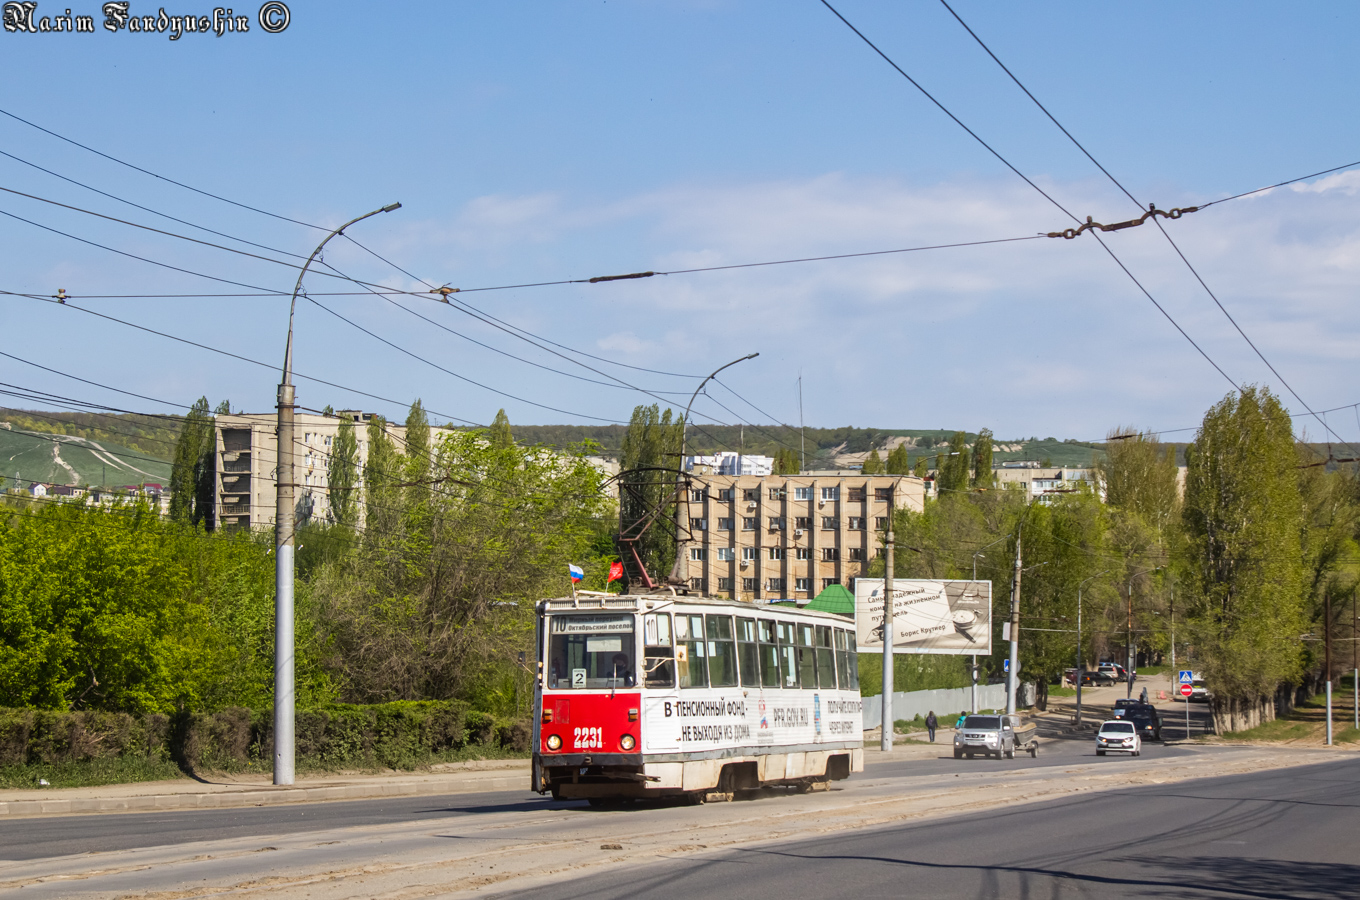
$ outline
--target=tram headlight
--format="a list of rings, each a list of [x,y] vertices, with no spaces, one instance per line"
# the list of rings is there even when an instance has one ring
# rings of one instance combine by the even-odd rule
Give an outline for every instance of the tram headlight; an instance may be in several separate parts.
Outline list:
[[[554,751],[559,750],[562,745],[562,740],[560,736],[556,734],[552,734],[547,737],[546,741],[546,745],[549,750]]]
[[[627,751],[633,750],[636,742],[633,736],[625,733],[620,739],[620,746],[622,750]]]

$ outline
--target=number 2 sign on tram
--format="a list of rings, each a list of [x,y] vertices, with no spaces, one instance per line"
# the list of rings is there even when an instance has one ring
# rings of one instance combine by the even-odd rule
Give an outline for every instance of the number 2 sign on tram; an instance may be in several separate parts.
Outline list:
[[[863,770],[862,702],[859,690],[854,621],[836,614],[683,595],[615,595],[578,592],[577,597],[542,601],[536,610],[539,675],[535,688],[532,788],[560,799],[603,800],[681,795],[707,800],[771,784],[811,790]]]

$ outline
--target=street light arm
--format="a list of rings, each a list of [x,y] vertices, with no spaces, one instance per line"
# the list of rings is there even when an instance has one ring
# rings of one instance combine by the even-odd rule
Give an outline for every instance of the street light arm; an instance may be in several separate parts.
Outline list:
[[[375,215],[392,211],[401,208],[401,204],[396,202],[350,220],[329,233],[314,250],[300,271],[290,302],[289,324],[282,377],[282,383],[286,384],[291,383],[291,375],[293,328],[296,300],[304,278],[311,264],[330,240],[341,233],[352,224]]]
[[[681,466],[683,469],[683,459],[685,451],[687,426],[691,407],[698,394],[708,382],[713,379],[723,370],[736,364],[759,356],[759,352],[754,352],[723,365],[715,370],[703,380],[693,394],[685,410],[682,427]]]

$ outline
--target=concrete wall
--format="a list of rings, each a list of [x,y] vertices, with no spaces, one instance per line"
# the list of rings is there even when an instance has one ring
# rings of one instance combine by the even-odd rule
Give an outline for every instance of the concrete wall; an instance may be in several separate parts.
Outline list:
[[[971,709],[971,688],[957,688],[907,692],[897,692],[893,693],[892,712],[894,720],[910,720],[918,714],[924,718],[931,709],[935,712],[941,727],[952,727],[955,718],[960,712]],[[978,710],[1005,709],[1007,696],[1005,684],[978,684]],[[881,696],[863,697],[863,721],[865,729],[878,728],[881,722]]]

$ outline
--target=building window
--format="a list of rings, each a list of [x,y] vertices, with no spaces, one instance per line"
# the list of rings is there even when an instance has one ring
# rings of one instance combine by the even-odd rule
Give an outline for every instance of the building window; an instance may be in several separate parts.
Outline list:
[[[729,531],[733,530],[734,519],[730,517],[718,517],[717,531]]]
[[[706,519],[702,518],[690,518],[690,524],[691,530],[698,531],[703,531],[707,530],[707,526]]]
[[[806,530],[811,530],[811,517],[796,517],[795,522],[795,528]]]
[[[742,547],[742,560],[746,562],[755,561],[758,557],[758,549],[754,547]]]
[[[768,579],[767,584],[768,590],[775,592],[783,592],[785,588],[785,579],[774,577]]]
[[[786,492],[784,488],[780,487],[770,487],[768,490],[768,498],[771,500],[783,500],[786,496]]]
[[[875,526],[877,530],[886,530],[888,526],[888,517],[881,516],[879,517],[875,517]]]
[[[875,489],[875,499],[879,501],[890,501],[893,499],[891,487],[879,487]]]
[[[785,552],[784,548],[778,547],[771,547],[769,550],[769,560],[785,560]]]
[[[726,591],[730,592],[732,589],[733,579],[729,577],[718,577],[718,591]]]
[[[803,501],[812,500],[812,487],[796,487],[794,499]]]
[[[862,487],[851,487],[848,492],[848,500],[851,502],[861,502],[866,500],[866,488]]]
[[[849,548],[849,559],[853,561],[863,561],[866,557],[864,548]]]
[[[821,581],[822,588],[825,589],[829,587],[834,584],[838,584],[839,580],[835,578],[822,578]]]
[[[748,488],[743,490],[743,501],[759,501],[759,488]]]
[[[724,489],[719,489],[718,494],[718,500],[722,502],[729,502],[733,500],[734,490],[730,488],[726,488]]]
[[[786,525],[786,519],[783,517],[769,517],[769,529],[772,531],[780,531],[785,529]]]
[[[831,516],[823,516],[821,519],[821,528],[824,530],[838,530],[839,526],[839,521],[837,517]]]
[[[795,558],[798,560],[811,560],[811,548],[795,548]]]
[[[758,525],[758,517],[743,517],[743,526],[742,530],[747,531],[753,531],[757,529]]]
[[[839,548],[831,547],[822,548],[822,560],[831,562],[838,561],[840,557]]]
[[[731,547],[721,547],[717,549],[717,559],[720,561],[732,561],[735,557],[735,549]]]
[[[690,586],[692,590],[704,591],[704,579],[700,577],[695,577],[690,579]]]
[[[826,501],[835,501],[839,499],[839,486],[834,486],[832,487],[825,487],[821,488],[821,500]]]
[[[742,591],[749,593],[754,593],[757,589],[757,579],[754,577],[742,577]]]
[[[690,553],[689,558],[693,561],[707,561],[708,555],[707,548],[690,548]]]
[[[705,498],[705,491],[701,489],[699,490],[690,490],[690,498],[691,502],[702,503]]]
[[[810,591],[811,579],[804,577],[795,578],[795,590],[801,592],[806,592]]]
[[[861,517],[852,516],[848,518],[848,530],[864,530],[864,518]]]

